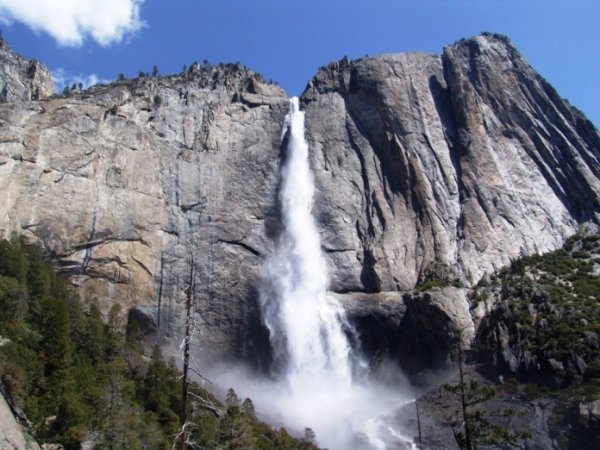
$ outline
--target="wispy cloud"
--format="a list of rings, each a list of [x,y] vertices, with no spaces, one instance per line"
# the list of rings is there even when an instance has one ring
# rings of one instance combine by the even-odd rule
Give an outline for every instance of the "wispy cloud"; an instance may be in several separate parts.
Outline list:
[[[102,45],[120,42],[127,36],[139,30],[144,24],[140,17],[140,7],[144,0],[0,0],[0,20],[6,23],[17,21],[25,24],[34,30],[46,32],[56,40],[59,44],[67,46],[80,46],[86,37],[90,37]]]
[[[65,86],[71,86],[74,84],[78,86],[81,82],[83,89],[85,89],[96,84],[108,82],[112,80],[100,79],[96,74],[77,74],[69,73],[62,68],[58,68],[58,69],[50,71],[54,82],[56,92],[61,93]]]

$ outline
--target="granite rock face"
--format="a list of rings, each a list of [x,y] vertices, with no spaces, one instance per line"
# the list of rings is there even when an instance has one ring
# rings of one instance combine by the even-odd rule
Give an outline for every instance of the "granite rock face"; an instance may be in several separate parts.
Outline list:
[[[0,391],[0,448],[4,450],[40,450],[39,445],[31,439],[31,437],[26,434],[24,427],[21,427],[17,421],[4,397],[3,393]]]
[[[333,273],[332,290],[360,290],[371,292],[413,289],[431,266],[452,268],[460,282],[469,285],[521,254],[554,250],[581,222],[598,219],[600,139],[596,128],[557,94],[524,60],[505,37],[482,35],[446,47],[442,56],[415,54],[387,55],[355,61],[342,60],[320,70],[303,95],[307,117],[308,136],[313,148],[313,163],[322,196],[317,205],[323,228],[325,250],[329,253]]]
[[[239,65],[201,67],[195,64],[186,74],[167,78],[146,78],[124,81],[51,100],[0,105],[0,183],[3,199],[0,209],[0,227],[6,236],[15,231],[43,244],[60,269],[72,278],[86,299],[97,298],[106,312],[115,302],[125,310],[135,305],[146,305],[160,328],[178,336],[192,269],[201,340],[215,355],[241,355],[244,345],[253,345],[243,331],[261,325],[255,305],[257,280],[262,256],[271,244],[270,235],[278,219],[273,204],[276,187],[281,129],[288,104],[286,93]]]
[[[523,59],[506,38],[485,34],[450,45],[441,56],[420,54],[387,55],[354,61],[342,60],[320,69],[301,97],[318,194],[314,204],[330,269],[331,288],[358,323],[381,318],[394,333],[394,324],[419,327],[435,308],[449,327],[471,326],[465,289],[453,289],[450,302],[439,296],[402,295],[427,280],[441,280],[466,287],[519,255],[556,249],[582,222],[599,220],[600,136],[592,124],[560,97]],[[106,311],[115,302],[126,308],[136,305],[154,317],[157,326],[175,339],[179,335],[190,276],[194,281],[200,344],[214,355],[252,358],[268,351],[268,338],[261,323],[256,301],[262,262],[278,235],[277,195],[282,126],[288,107],[286,93],[240,65],[196,66],[179,76],[119,81],[61,98],[0,106],[0,230],[21,233],[44,244],[62,271],[69,274],[88,298],[97,297]],[[413,320],[402,320],[409,309]]]
[[[363,356],[367,356],[372,366],[391,360],[398,362],[414,382],[426,384],[432,381],[433,372],[453,367],[457,356],[454,351],[460,343],[463,347],[467,347],[474,336],[474,327],[468,304],[465,300],[466,290],[453,287],[433,288],[425,292],[394,292],[333,294],[337,301],[343,306],[347,319],[357,333]]]
[[[54,84],[49,71],[44,65],[37,61],[33,60],[28,60],[17,54],[12,51],[2,38],[0,38],[0,102],[8,102],[33,100],[37,100],[49,97],[54,93]]]

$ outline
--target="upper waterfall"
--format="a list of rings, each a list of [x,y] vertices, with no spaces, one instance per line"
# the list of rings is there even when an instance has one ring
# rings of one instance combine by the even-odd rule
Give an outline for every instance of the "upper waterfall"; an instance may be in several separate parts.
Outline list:
[[[337,382],[348,384],[351,380],[350,347],[343,331],[343,319],[341,310],[332,300],[327,298],[327,265],[322,253],[319,232],[312,214],[313,197],[315,191],[313,178],[309,165],[308,145],[304,136],[304,112],[300,111],[298,97],[293,97],[290,102],[290,111],[286,118],[284,133],[288,133],[287,150],[281,170],[280,199],[283,231],[276,245],[276,249],[266,263],[266,276],[270,288],[262,295],[264,318],[271,334],[272,345],[292,389],[314,383],[324,376],[335,378]]]

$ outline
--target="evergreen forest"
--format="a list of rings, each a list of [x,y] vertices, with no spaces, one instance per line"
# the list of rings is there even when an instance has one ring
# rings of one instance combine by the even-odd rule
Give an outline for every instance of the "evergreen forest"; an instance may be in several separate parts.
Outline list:
[[[119,306],[115,304],[105,317],[95,299],[81,300],[70,283],[61,277],[46,260],[40,246],[26,244],[21,238],[0,241],[0,389],[17,417],[29,429],[33,439],[40,443],[58,443],[68,450],[80,449],[83,443],[98,449],[310,449],[314,448],[314,433],[306,428],[303,438],[294,438],[283,428],[276,430],[258,420],[251,399],[241,400],[231,388],[223,403],[197,384],[192,382],[188,395],[185,433],[182,433],[182,380],[173,358],[165,361],[158,346],[154,347],[150,355],[143,355],[134,327],[128,327]],[[181,444],[181,437],[185,435],[185,444]]]

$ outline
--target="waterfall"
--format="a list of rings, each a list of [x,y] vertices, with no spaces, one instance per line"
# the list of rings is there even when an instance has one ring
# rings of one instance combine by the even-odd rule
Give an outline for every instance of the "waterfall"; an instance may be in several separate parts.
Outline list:
[[[327,294],[328,278],[326,261],[322,252],[318,227],[312,213],[313,199],[315,191],[313,176],[309,166],[309,148],[304,135],[304,112],[300,111],[298,97],[290,100],[290,110],[285,121],[282,139],[286,145],[280,173],[279,203],[283,228],[272,253],[265,262],[260,297],[263,319],[269,330],[274,357],[275,381],[260,389],[259,398],[255,397],[256,403],[265,407],[272,418],[290,425],[297,431],[308,426],[316,431],[319,444],[332,449],[387,449],[389,442],[395,448],[411,448],[410,440],[401,436],[393,426],[392,412],[407,402],[399,390],[366,379],[355,379],[353,363],[361,360],[354,355],[346,334],[349,330],[343,311],[336,301]],[[255,386],[250,390],[259,391]]]
[[[321,378],[328,377],[346,385],[351,382],[350,347],[342,328],[343,320],[342,312],[338,305],[326,296],[328,280],[326,262],[321,250],[320,237],[312,212],[314,184],[308,161],[308,146],[304,137],[304,112],[299,110],[298,98],[294,97],[291,101],[290,113],[286,116],[287,152],[281,171],[280,199],[283,230],[274,252],[267,261],[265,269],[269,287],[268,294],[262,296],[264,317],[271,334],[271,339],[278,366],[283,369],[292,390],[299,388],[304,389],[312,383],[319,382]]]

